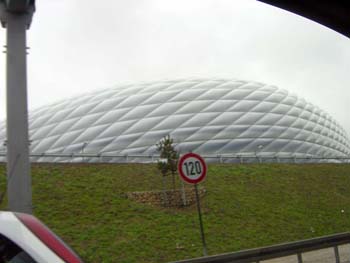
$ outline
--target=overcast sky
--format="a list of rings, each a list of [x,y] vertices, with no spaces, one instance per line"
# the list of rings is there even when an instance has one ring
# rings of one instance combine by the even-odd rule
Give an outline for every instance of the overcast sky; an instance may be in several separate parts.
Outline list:
[[[285,11],[256,1],[244,0],[108,0],[101,1],[82,0],[37,0],[37,8],[31,28],[28,32],[28,45],[31,49],[28,59],[28,76],[29,108],[33,109],[51,102],[78,94],[115,85],[119,83],[190,77],[223,77],[257,81],[278,86],[303,97],[331,114],[350,133],[350,120],[347,116],[350,102],[350,40],[343,36],[321,25]],[[0,119],[5,118],[5,55],[1,52],[0,75]],[[5,45],[5,29],[0,29],[0,44]]]

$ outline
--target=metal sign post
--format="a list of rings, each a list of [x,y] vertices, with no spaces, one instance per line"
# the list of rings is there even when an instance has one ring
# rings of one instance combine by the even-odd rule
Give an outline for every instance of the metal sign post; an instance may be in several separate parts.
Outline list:
[[[204,231],[202,219],[200,204],[200,200],[199,197],[197,184],[194,184],[195,193],[196,195],[196,199],[198,214],[200,226],[201,237],[202,241],[203,249],[203,255],[206,256],[207,256],[207,248],[206,244]]]
[[[207,248],[205,238],[204,230],[200,205],[200,201],[197,184],[201,182],[205,179],[206,175],[207,169],[204,159],[200,156],[193,153],[189,153],[184,155],[179,159],[178,168],[179,174],[182,180],[190,184],[193,184],[196,197],[196,199],[199,221],[200,227],[201,237],[203,248],[203,255],[207,257]]]

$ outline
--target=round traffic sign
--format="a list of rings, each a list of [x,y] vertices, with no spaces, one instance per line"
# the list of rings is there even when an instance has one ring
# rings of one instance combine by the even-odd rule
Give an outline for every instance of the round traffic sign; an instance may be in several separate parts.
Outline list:
[[[192,184],[196,184],[204,180],[206,175],[207,169],[206,164],[204,160],[200,155],[193,153],[187,153],[181,157],[178,163],[178,170],[181,178],[186,182]]]

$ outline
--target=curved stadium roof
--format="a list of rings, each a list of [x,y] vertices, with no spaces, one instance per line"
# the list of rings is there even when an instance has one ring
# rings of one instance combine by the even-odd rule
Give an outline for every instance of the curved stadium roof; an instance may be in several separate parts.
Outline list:
[[[184,153],[190,151],[205,155],[260,154],[297,157],[344,156],[350,153],[348,137],[340,125],[325,112],[302,99],[276,87],[255,82],[227,79],[188,79],[184,80],[171,80],[122,85],[116,87],[98,91],[55,103],[32,111],[29,116],[31,147],[32,153],[103,153],[123,155],[157,154],[155,144],[164,136],[170,134],[176,144],[177,149]],[[0,133],[0,140],[4,140],[5,132],[3,127]],[[64,161],[64,157],[50,159],[52,161]],[[48,161],[40,158],[36,161]]]

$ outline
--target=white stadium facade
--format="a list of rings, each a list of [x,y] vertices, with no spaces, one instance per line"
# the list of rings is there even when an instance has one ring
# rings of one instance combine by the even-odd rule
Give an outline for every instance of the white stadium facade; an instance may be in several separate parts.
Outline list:
[[[105,161],[110,162],[127,161],[148,161],[146,157],[157,156],[156,143],[166,135],[170,135],[174,140],[177,149],[180,153],[191,152],[199,153],[208,159],[215,158],[230,162],[244,157],[258,160],[263,157],[279,160],[297,159],[302,162],[316,158],[346,158],[350,153],[350,146],[348,136],[342,127],[327,113],[305,100],[277,87],[256,82],[251,82],[232,79],[181,79],[121,85],[68,99],[33,110],[29,115],[29,127],[32,161],[45,162],[63,162],[83,160],[89,162]],[[3,122],[0,129],[0,141],[6,142],[6,129]],[[1,143],[0,152],[6,152],[6,144]]]

